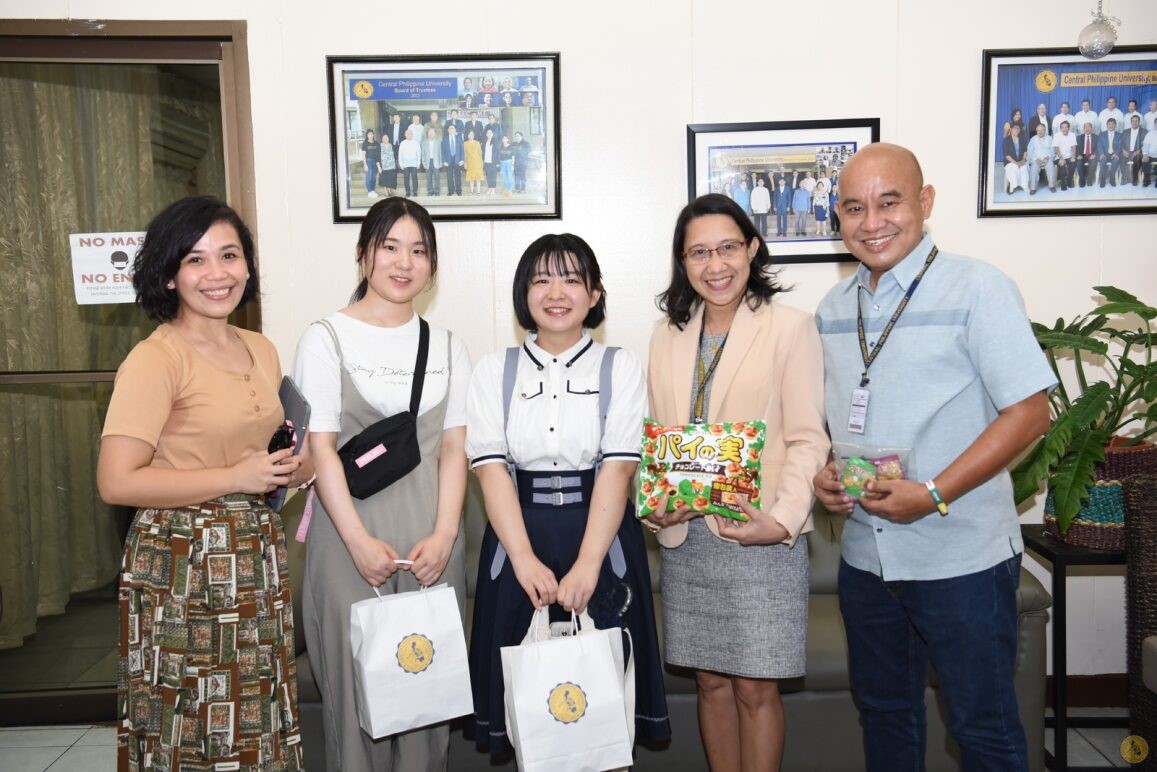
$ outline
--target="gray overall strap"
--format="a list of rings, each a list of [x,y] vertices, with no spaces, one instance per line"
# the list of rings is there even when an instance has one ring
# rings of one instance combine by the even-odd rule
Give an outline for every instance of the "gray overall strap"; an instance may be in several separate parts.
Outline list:
[[[605,427],[612,391],[612,381],[613,363],[618,347],[606,347],[600,367],[599,384],[599,398],[600,444],[596,464],[596,471],[601,465],[603,456],[602,443],[605,433]],[[626,574],[626,560],[619,536],[616,534],[608,551],[612,572],[621,580]]]
[[[519,347],[509,347],[506,351],[503,373],[503,399],[504,431],[505,435],[509,420],[510,406],[514,387],[517,377],[517,367],[520,349]]]
[[[503,432],[507,447],[506,456],[506,463],[509,475],[516,491],[518,487],[515,464],[509,450],[509,441],[507,437],[507,428],[509,421],[510,407],[514,386],[517,379],[518,360],[520,351],[520,347],[511,347],[506,349],[503,371],[502,393],[503,397],[503,415],[504,421]],[[506,559],[506,551],[500,541],[490,566],[490,576],[492,580],[496,579],[501,571]]]
[[[341,346],[335,331],[329,321],[324,319],[314,323],[323,326],[329,334],[334,343],[337,354],[339,358],[339,362],[343,368],[344,366],[344,357]]]
[[[612,377],[614,357],[620,347],[607,347],[604,352],[604,356],[600,366],[599,383],[599,414],[600,428],[599,433],[600,443],[596,463],[596,469],[601,463],[603,454],[601,442],[605,434],[605,427],[612,391]]]

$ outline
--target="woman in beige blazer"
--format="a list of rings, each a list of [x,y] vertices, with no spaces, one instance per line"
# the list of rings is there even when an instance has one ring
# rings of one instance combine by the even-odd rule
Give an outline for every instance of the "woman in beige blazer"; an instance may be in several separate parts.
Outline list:
[[[671,284],[658,300],[666,316],[655,328],[650,345],[649,386],[651,416],[665,425],[763,419],[768,429],[761,463],[762,513],[744,504],[750,523],[698,516],[685,507],[664,515],[665,503],[649,519],[662,545],[662,589],[666,662],[696,670],[701,732],[711,770],[778,770],[784,741],[784,719],[777,679],[803,676],[807,621],[807,545],[800,535],[811,530],[812,478],[824,466],[830,447],[824,424],[823,367],[820,339],[811,316],[771,300],[783,288],[776,282],[767,245],[743,211],[727,197],[711,193],[686,206],[677,221],[673,243]]]

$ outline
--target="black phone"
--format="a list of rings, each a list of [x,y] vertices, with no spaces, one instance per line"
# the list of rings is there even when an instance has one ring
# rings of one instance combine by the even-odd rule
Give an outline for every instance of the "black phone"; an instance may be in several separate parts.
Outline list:
[[[276,429],[271,438],[268,447],[268,453],[272,453],[292,447],[294,438],[293,430],[287,424],[283,423]]]

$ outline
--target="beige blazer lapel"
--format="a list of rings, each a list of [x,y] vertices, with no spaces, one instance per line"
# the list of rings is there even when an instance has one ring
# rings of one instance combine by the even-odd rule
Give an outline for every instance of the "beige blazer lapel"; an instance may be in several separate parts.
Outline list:
[[[674,413],[677,417],[676,425],[689,423],[692,419],[690,415],[694,374],[698,352],[698,342],[703,320],[703,310],[701,306],[688,322],[683,334],[675,335],[670,347],[669,382]]]
[[[721,414],[724,401],[728,396],[732,386],[740,376],[745,366],[751,368],[754,364],[748,361],[748,354],[760,331],[760,324],[762,315],[770,312],[770,303],[766,302],[753,312],[745,302],[741,302],[732,323],[720,361],[712,381],[708,420],[715,421]]]

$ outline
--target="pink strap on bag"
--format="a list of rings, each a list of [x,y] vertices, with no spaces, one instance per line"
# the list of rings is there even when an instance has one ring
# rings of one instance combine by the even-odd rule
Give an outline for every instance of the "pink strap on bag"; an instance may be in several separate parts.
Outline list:
[[[304,544],[312,517],[313,511],[313,506],[316,494],[315,490],[311,485],[305,507],[295,535],[295,541]]]

